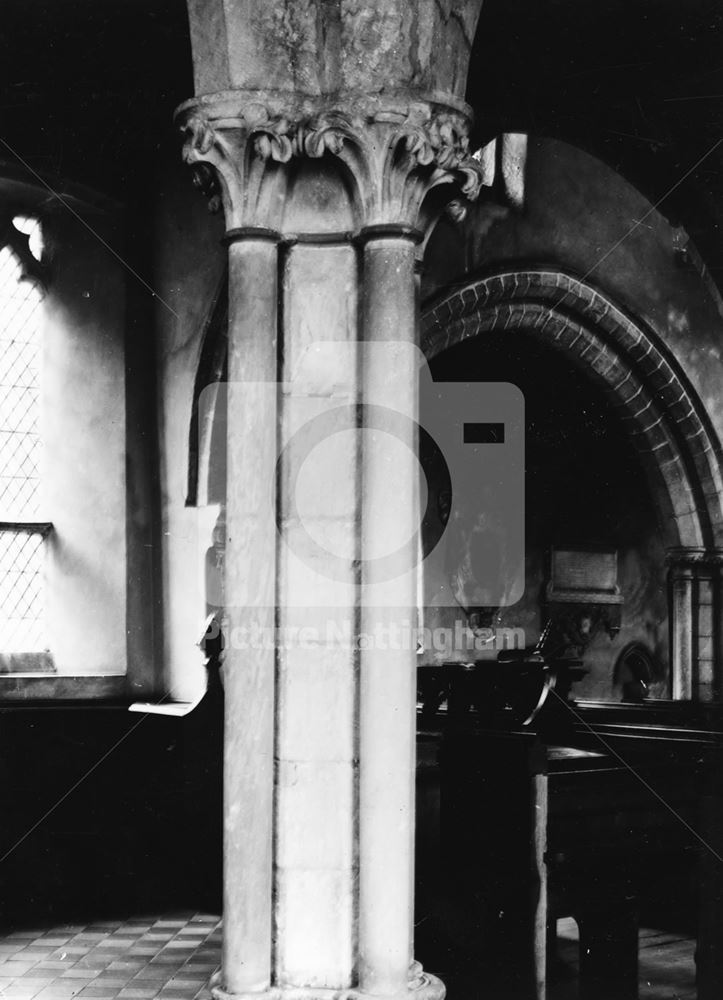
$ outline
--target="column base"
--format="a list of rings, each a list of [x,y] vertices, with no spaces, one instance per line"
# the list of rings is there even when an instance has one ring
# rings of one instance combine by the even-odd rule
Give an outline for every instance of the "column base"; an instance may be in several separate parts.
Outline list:
[[[371,994],[355,987],[341,989],[285,986],[281,987],[274,986],[261,992],[230,993],[219,985],[220,973],[214,974],[210,983],[213,1000],[445,1000],[446,988],[439,978],[423,971],[416,961],[411,971],[414,977],[410,979],[407,990],[393,994]]]

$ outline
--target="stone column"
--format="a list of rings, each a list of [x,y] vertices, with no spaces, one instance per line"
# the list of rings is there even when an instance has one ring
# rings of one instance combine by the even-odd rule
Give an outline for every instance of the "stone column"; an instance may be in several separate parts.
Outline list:
[[[243,630],[273,631],[276,599],[275,535],[266,511],[275,501],[273,490],[276,455],[276,390],[277,242],[271,232],[249,230],[229,238],[229,354],[228,427],[244,427],[244,436],[229,435],[227,450],[227,530],[226,555],[227,646],[224,663],[225,717],[224,760],[224,919],[223,962],[225,988],[235,995],[267,990],[271,982],[272,816],[274,752],[275,652],[272,644],[242,649],[238,637]]]
[[[226,687],[224,954],[216,995],[316,998],[441,998],[445,987],[412,960],[413,925],[416,650],[412,637],[417,605],[415,564],[419,523],[419,468],[416,458],[418,402],[418,314],[415,248],[436,215],[453,198],[455,219],[479,190],[482,171],[467,146],[468,108],[454,99],[349,94],[345,103],[276,94],[226,92],[189,101],[177,114],[186,137],[185,154],[210,202],[224,204],[230,245],[230,381],[229,426],[227,591],[230,642],[223,670]],[[279,438],[305,433],[328,407],[362,441],[336,453],[303,490],[304,516],[300,513],[297,483],[303,481],[293,453],[283,452],[278,475]],[[293,639],[255,649],[235,648],[234,629],[292,627]],[[396,630],[397,642],[368,647],[359,641],[365,634],[386,635]],[[352,627],[348,639],[324,634],[323,620]],[[278,237],[287,248],[283,283],[276,283]],[[285,383],[276,394],[263,391],[279,370]],[[403,547],[396,570],[380,557]],[[395,425],[392,451],[384,431],[387,418]],[[283,351],[277,351],[277,316],[282,316]]]
[[[715,641],[714,628],[715,606],[714,608],[716,565],[707,555],[701,559],[696,568],[696,588],[694,621],[696,654],[695,698],[699,701],[708,702],[714,700],[715,674],[715,662],[714,647]]]
[[[355,639],[357,592],[358,506],[357,493],[358,461],[353,416],[358,392],[356,365],[357,331],[356,258],[348,238],[340,235],[290,241],[285,253],[282,288],[284,353],[281,430],[285,447],[279,486],[279,623],[281,628],[277,673],[277,746],[275,882],[275,982],[282,988],[351,988],[355,961],[354,941],[349,931],[356,912],[356,805],[359,754],[356,735],[358,660]],[[328,206],[327,222],[342,221]]]
[[[360,668],[359,907],[360,988],[371,995],[402,995],[408,988],[414,917],[414,795],[416,748],[416,651],[410,628],[414,626],[417,598],[414,558],[392,579],[378,578],[379,555],[395,551],[416,536],[420,521],[416,428],[418,417],[418,365],[412,349],[417,342],[415,248],[421,234],[404,227],[378,226],[363,230],[363,342],[362,399],[370,405],[409,416],[409,422],[393,429],[404,436],[401,449],[380,429],[384,421],[375,421],[365,441],[362,462],[362,596],[361,633],[386,637],[398,636],[397,648],[380,648],[378,644],[362,650]],[[386,344],[390,351],[374,351],[378,344]],[[390,494],[390,483],[398,499],[396,504]]]
[[[708,549],[703,559],[703,569],[702,574],[705,580],[703,594],[699,605],[698,624],[700,637],[699,641],[708,662],[706,669],[706,680],[710,682],[704,691],[704,700],[720,701],[723,696],[723,549]]]
[[[697,648],[696,623],[694,619],[695,565],[702,554],[702,550],[677,548],[668,553],[669,569],[672,696],[676,700],[689,700],[694,697],[695,680],[697,673]]]
[[[720,698],[723,672],[723,556],[719,549],[686,548],[680,547],[668,551],[670,601],[672,694],[676,700],[714,701]]]

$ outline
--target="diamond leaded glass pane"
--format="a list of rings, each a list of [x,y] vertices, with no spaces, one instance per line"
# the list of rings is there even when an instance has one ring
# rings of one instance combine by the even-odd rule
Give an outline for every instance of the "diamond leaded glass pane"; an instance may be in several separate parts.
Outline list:
[[[38,517],[40,500],[39,376],[40,372],[39,318],[40,292],[32,282],[21,280],[20,266],[9,246],[0,250],[0,521],[27,521]]]
[[[45,647],[43,592],[43,563],[44,549],[42,534],[10,531],[0,531],[0,650],[7,653],[42,651]]]
[[[5,522],[0,532],[0,652],[34,652],[44,649],[43,606],[43,534],[29,530],[16,530],[9,526],[13,522],[28,524],[40,519],[40,370],[41,364],[40,317],[41,291],[33,281],[23,280],[21,264],[11,247],[0,248],[0,521]],[[25,218],[23,229],[38,246],[38,238]]]

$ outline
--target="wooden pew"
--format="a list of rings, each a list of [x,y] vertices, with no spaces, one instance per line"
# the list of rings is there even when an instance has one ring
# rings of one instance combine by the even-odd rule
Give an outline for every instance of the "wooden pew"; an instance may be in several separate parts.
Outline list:
[[[574,916],[580,929],[580,996],[586,1000],[634,1000],[637,996],[638,922],[642,913],[665,895],[665,885],[680,896],[680,886],[686,886],[692,909],[696,884],[700,889],[698,985],[701,1000],[721,996],[719,922],[723,863],[711,878],[711,865],[722,852],[721,825],[712,822],[720,813],[720,730],[713,715],[664,706],[645,714],[644,707],[557,706],[547,723],[541,714],[534,731],[516,724],[510,715],[496,727],[475,710],[452,717],[437,713],[441,735],[441,841],[449,878],[457,891],[477,900],[476,914],[480,959],[504,997],[544,1000],[554,959],[550,932],[557,917]]]

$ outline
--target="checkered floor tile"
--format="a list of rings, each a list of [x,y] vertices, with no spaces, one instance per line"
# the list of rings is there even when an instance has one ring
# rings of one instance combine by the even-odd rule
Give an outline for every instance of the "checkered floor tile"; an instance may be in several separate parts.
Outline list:
[[[171,914],[166,916],[149,916],[126,920],[17,931],[0,936],[0,1000],[70,1000],[75,997],[97,1000],[190,1000],[209,1000],[208,980],[221,963],[221,933],[219,916],[203,914]]]
[[[221,918],[210,914],[174,914],[140,917],[122,921],[105,921],[82,925],[62,925],[47,929],[29,929],[0,935],[0,1000],[71,1000],[75,997],[103,1000],[210,1000],[209,979],[221,962]],[[642,931],[640,944],[641,1000],[691,1000],[695,995],[693,980],[693,941],[653,931]],[[576,966],[576,928],[572,921],[560,921],[561,939],[561,956]],[[553,1000],[570,1000],[578,995],[575,979],[553,985],[549,993]],[[451,997],[470,996],[450,974],[448,983]]]

